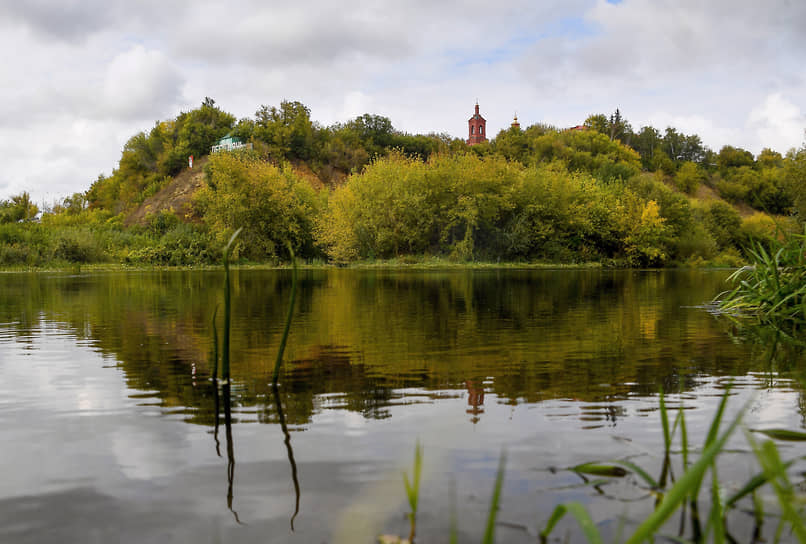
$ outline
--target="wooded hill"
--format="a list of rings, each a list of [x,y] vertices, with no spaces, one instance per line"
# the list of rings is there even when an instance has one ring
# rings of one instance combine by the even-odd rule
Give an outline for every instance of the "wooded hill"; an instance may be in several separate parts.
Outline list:
[[[389,118],[368,114],[326,128],[311,120],[309,109],[299,102],[282,102],[279,107],[260,106],[254,117],[238,121],[208,99],[199,107],[135,135],[125,144],[118,167],[109,177],[100,176],[85,193],[76,193],[46,212],[39,223],[29,221],[37,212],[24,193],[0,205],[0,265],[39,265],[54,261],[83,262],[106,261],[180,265],[216,261],[221,244],[238,226],[245,229],[235,255],[255,262],[286,258],[288,244],[303,258],[339,262],[380,259],[436,257],[462,261],[533,261],[575,263],[596,261],[615,265],[654,266],[673,264],[738,264],[750,240],[772,240],[780,229],[797,229],[806,215],[806,147],[782,154],[765,148],[759,155],[728,145],[716,152],[705,147],[698,136],[646,126],[635,132],[621,114],[589,116],[584,130],[562,130],[542,124],[504,130],[488,143],[471,146],[442,134],[412,135],[395,130]],[[208,155],[211,146],[228,133],[252,145],[252,149]],[[193,172],[187,170],[187,156],[197,157]]]

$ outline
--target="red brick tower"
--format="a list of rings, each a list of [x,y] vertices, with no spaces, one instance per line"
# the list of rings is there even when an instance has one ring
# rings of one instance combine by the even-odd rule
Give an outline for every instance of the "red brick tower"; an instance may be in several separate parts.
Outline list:
[[[486,137],[486,120],[480,115],[478,102],[475,106],[475,113],[469,120],[469,136],[466,142],[469,146],[488,141]]]

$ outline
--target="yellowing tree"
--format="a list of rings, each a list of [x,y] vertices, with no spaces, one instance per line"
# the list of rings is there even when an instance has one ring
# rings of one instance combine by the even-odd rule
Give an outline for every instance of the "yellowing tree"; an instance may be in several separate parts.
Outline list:
[[[243,227],[243,233],[239,239],[238,253],[249,258],[281,257],[287,254],[286,245],[290,244],[298,256],[310,256],[314,253],[313,238],[313,219],[320,207],[320,201],[310,184],[294,173],[288,165],[281,168],[260,160],[247,153],[219,153],[212,156],[209,163],[207,185],[197,193],[196,200],[205,220],[215,233],[219,241],[224,242],[235,229]]]
[[[657,266],[663,264],[667,256],[665,247],[669,240],[668,230],[665,224],[665,220],[660,214],[660,210],[656,201],[650,200],[643,207],[640,218],[625,239],[625,250],[630,264],[634,266]]]

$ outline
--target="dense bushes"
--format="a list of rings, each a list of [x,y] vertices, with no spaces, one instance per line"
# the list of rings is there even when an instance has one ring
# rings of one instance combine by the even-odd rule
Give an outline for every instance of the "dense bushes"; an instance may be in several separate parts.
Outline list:
[[[368,114],[326,128],[311,120],[309,108],[298,102],[284,101],[277,107],[262,106],[253,117],[237,121],[208,98],[201,106],[134,136],[125,145],[118,168],[108,177],[100,176],[87,192],[73,194],[41,217],[26,193],[0,203],[0,265],[38,266],[50,262],[117,262],[176,265],[214,262],[223,243],[236,228],[244,227],[233,256],[258,261],[286,259],[288,246],[300,257],[345,263],[364,259],[433,256],[457,260],[579,262],[595,261],[629,266],[659,266],[671,263],[739,263],[741,250],[756,242],[769,246],[786,216],[795,212],[801,223],[806,215],[806,150],[790,151],[785,157],[766,148],[757,158],[747,150],[726,146],[717,154],[703,146],[698,136],[644,126],[636,133],[620,114],[591,116],[579,130],[563,130],[540,124],[501,131],[494,140],[470,147],[443,134],[411,135],[396,131],[387,117]],[[180,219],[169,211],[148,217],[145,226],[123,227],[125,215],[168,183],[185,166],[188,154],[203,155],[217,138],[228,133],[252,144],[253,150],[212,155],[205,169],[206,185],[196,194],[194,213]],[[749,207],[766,212],[743,218],[737,210]],[[714,191],[725,200],[712,200]]]
[[[212,156],[207,167],[208,184],[196,194],[196,203],[207,224],[216,235],[221,246],[234,230],[244,227],[233,255],[258,260],[277,257],[287,257],[286,245],[290,245],[297,255],[311,257],[316,253],[313,237],[313,222],[320,208],[320,199],[309,183],[300,177],[288,166],[281,168],[260,160],[252,153],[246,151],[238,153],[220,153]]]
[[[445,256],[460,260],[535,259],[569,262],[609,259],[621,259],[638,266],[663,264],[670,255],[671,244],[681,213],[670,194],[655,187],[643,188],[665,197],[672,222],[663,217],[663,206],[652,198],[643,198],[625,183],[606,183],[588,174],[570,172],[560,163],[527,167],[495,156],[481,157],[474,154],[436,155],[426,163],[397,155],[375,160],[363,174],[352,176],[345,185],[333,192],[316,228],[317,238],[332,259],[344,262],[360,259],[387,258],[407,254],[428,254]]]

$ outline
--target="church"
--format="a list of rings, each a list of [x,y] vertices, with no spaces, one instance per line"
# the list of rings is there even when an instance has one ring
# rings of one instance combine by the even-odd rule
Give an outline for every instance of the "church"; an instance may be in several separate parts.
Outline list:
[[[486,134],[486,121],[480,114],[478,101],[476,102],[474,115],[468,120],[468,138],[465,142],[470,146],[486,142],[488,141]],[[516,114],[511,127],[519,129],[520,125],[517,116]]]
[[[468,120],[469,126],[468,138],[465,142],[469,145],[473,145],[489,141],[487,140],[486,133],[486,120],[480,115],[478,102],[476,102],[474,115]]]

